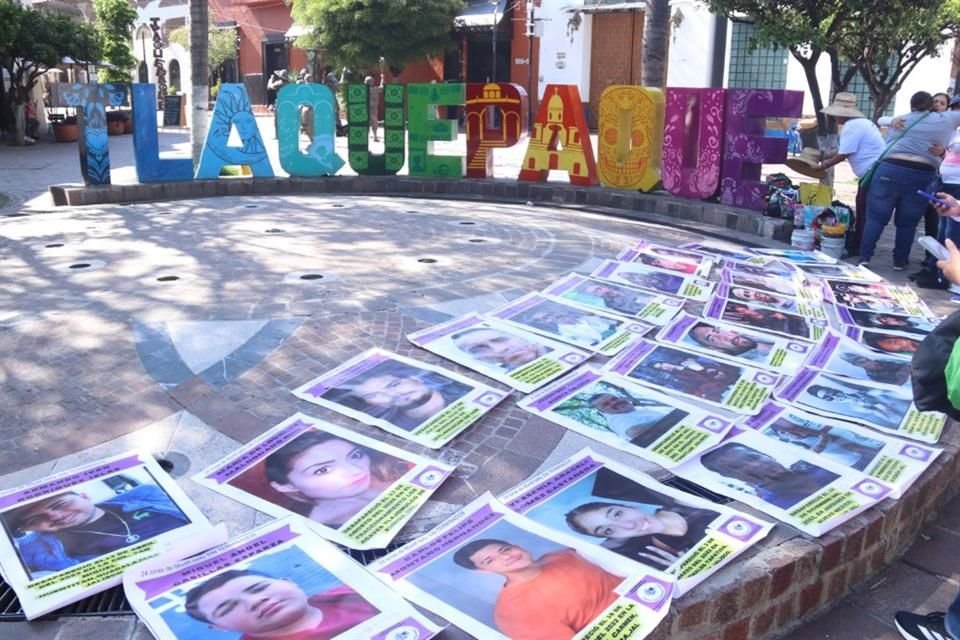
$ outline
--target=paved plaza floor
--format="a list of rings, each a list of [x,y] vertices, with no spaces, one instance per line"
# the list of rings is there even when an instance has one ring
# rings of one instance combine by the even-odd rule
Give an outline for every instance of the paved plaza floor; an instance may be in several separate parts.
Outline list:
[[[776,243],[719,229],[692,230],[652,214],[640,220],[625,220],[577,209],[429,199],[300,196],[229,198],[54,210],[45,191],[49,184],[81,181],[76,146],[43,142],[30,148],[0,148],[0,225],[0,441],[1,488],[134,447],[163,454],[175,464],[173,473],[214,522],[225,522],[234,534],[266,520],[264,516],[186,481],[187,477],[298,410],[376,437],[381,432],[295,398],[289,391],[369,347],[381,347],[453,369],[471,378],[479,375],[414,347],[403,336],[466,311],[482,312],[544,285],[571,271],[585,272],[641,237],[669,245],[708,239],[737,246]],[[459,469],[404,534],[415,537],[485,491],[498,493],[585,446],[663,478],[663,470],[521,411],[513,402],[505,402],[438,454]],[[944,608],[960,585],[960,522],[956,500],[904,558],[823,617],[791,635],[790,639],[896,639],[891,617],[897,608]],[[131,616],[113,618],[73,618],[35,622],[0,622],[1,638],[149,638],[149,632]],[[131,138],[110,138],[114,182],[133,182]],[[886,235],[873,267],[893,283],[905,284],[905,275],[889,269],[891,238]],[[515,177],[523,150],[497,152],[496,177]],[[934,310],[946,314],[957,308],[947,292],[919,290]],[[161,137],[165,149],[187,153],[186,135],[172,130]],[[838,176],[841,197],[853,201],[848,176]],[[276,165],[276,142],[269,143],[269,119],[259,118]],[[399,445],[431,456],[429,451],[407,443]]]

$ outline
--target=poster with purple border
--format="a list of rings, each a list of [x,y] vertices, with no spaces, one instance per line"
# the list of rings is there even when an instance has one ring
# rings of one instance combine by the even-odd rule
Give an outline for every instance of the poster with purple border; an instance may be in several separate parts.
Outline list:
[[[856,266],[845,263],[827,264],[820,264],[812,263],[810,264],[799,264],[795,265],[799,272],[807,278],[825,278],[832,277],[865,282],[882,282],[883,278],[863,266]]]
[[[333,410],[364,423],[376,426],[400,437],[431,448],[439,448],[461,433],[509,395],[510,391],[503,391],[445,369],[379,349],[371,349],[349,360],[340,366],[306,383],[292,392],[299,398]]]
[[[626,640],[641,640],[652,632],[668,612],[675,587],[673,578],[653,569],[634,571],[637,566],[610,560],[610,556],[592,544],[547,528],[509,509],[486,493],[428,534],[366,567],[407,599],[439,615],[475,637],[487,640],[515,638],[548,638],[558,640],[617,637]]]
[[[612,558],[637,563],[638,569],[651,568],[663,571],[677,580],[676,595],[682,595],[730,562],[743,551],[766,536],[773,525],[763,520],[661,484],[651,477],[605,458],[587,448],[508,491],[499,498],[503,504],[536,522],[567,535],[573,535],[610,553]]]
[[[670,325],[661,330],[657,336],[659,342],[678,346],[750,366],[761,367],[782,374],[793,374],[800,368],[814,349],[813,343],[803,340],[791,339],[718,320],[683,314]]]
[[[822,319],[827,319],[827,312],[821,302],[784,295],[741,286],[726,281],[720,283],[716,289],[716,296],[728,299],[738,303],[746,303],[758,307],[801,315],[807,317]],[[727,272],[739,277],[739,272]]]
[[[936,327],[939,321],[926,317],[909,314],[855,309],[844,306],[834,305],[834,313],[841,326],[850,326],[859,328],[893,333],[922,339]]]
[[[891,495],[890,487],[861,473],[807,451],[789,446],[751,430],[741,431],[735,428],[721,445],[693,460],[672,470],[676,475],[757,509],[811,536],[820,536]]]
[[[714,284],[706,279],[653,269],[635,263],[606,260],[599,265],[592,273],[592,277],[617,283],[622,283],[646,290],[673,296],[677,296],[697,301],[706,301],[710,296],[713,290]]]
[[[708,277],[714,262],[714,259],[704,254],[700,254],[692,251],[663,246],[645,241],[641,241],[633,247],[625,249],[618,254],[617,260],[641,264],[651,268],[678,273],[682,275]]]
[[[763,307],[750,303],[735,301],[720,297],[714,297],[703,308],[704,317],[722,320],[729,323],[777,334],[790,338],[812,341],[820,340],[829,327],[829,321]]]
[[[892,488],[891,497],[899,498],[940,453],[939,449],[884,435],[853,423],[833,418],[825,418],[799,409],[770,402],[755,416],[743,420],[739,423],[787,445],[809,451],[843,466],[862,472]]]
[[[212,526],[203,514],[150,455],[134,452],[128,452],[105,460],[69,470],[30,484],[0,493],[0,518],[3,534],[0,538],[0,568],[5,579],[14,590],[29,620],[119,584],[125,569],[159,556],[169,554],[178,558],[203,551],[223,541],[226,532]]]
[[[800,286],[799,282],[792,277],[788,278],[755,276],[725,269],[720,274],[720,281],[734,287],[746,288],[766,293],[794,297],[806,297],[818,303],[822,298],[819,288],[813,288],[812,292]]]
[[[525,393],[529,393],[586,361],[593,354],[576,347],[539,335],[489,317],[482,317],[474,313],[469,313],[441,324],[407,335],[407,339],[421,347]]]
[[[133,609],[158,640],[218,640],[222,638],[327,638],[341,640],[396,640],[403,638],[430,639],[442,630],[335,546],[317,535],[302,521],[287,517],[261,526],[199,556],[179,562],[164,558],[129,570],[123,576],[124,591]]]
[[[777,261],[772,261],[764,265],[755,265],[733,259],[725,258],[721,264],[722,269],[750,276],[757,276],[767,278],[794,278],[796,275],[796,267],[788,263],[784,263]]]
[[[793,404],[819,414],[848,420],[874,428],[924,442],[934,443],[938,441],[947,419],[944,414],[937,412],[920,412],[914,404],[912,391],[907,388],[841,377],[811,368],[804,368],[794,377],[777,388],[776,397],[781,401]]]
[[[670,468],[719,443],[733,424],[733,420],[721,412],[703,409],[637,384],[629,379],[587,366],[577,370],[548,387],[526,397],[518,403],[521,408],[587,437]]]
[[[902,355],[884,355],[875,351],[844,335],[832,331],[824,337],[811,355],[806,364],[811,367],[842,376],[858,380],[864,380],[905,387],[911,387],[911,359]]]
[[[685,302],[683,298],[651,293],[638,288],[582,276],[575,273],[571,273],[545,288],[542,293],[574,304],[640,320],[659,326],[666,324],[682,309]]]
[[[871,351],[910,360],[919,348],[924,336],[913,335],[902,333],[883,331],[866,330],[853,326],[840,326],[842,335],[868,347]]]
[[[746,366],[693,351],[656,343],[646,340],[640,340],[617,357],[606,364],[604,370],[627,377],[653,389],[667,389],[674,393],[737,413],[751,415],[756,413],[769,397],[780,378],[778,374],[750,366]]]
[[[740,249],[729,249],[708,243],[695,242],[682,244],[678,248],[689,250],[719,258],[727,258],[741,261],[749,264],[758,265],[764,265],[772,260],[764,258],[751,253],[749,251]]]
[[[837,260],[819,251],[805,251],[792,249],[750,248],[750,252],[760,256],[788,261],[797,264],[837,264]]]
[[[354,549],[378,549],[386,546],[453,471],[453,467],[400,449],[298,412],[193,477],[194,481],[235,500],[277,518],[291,516],[300,518],[325,538]]]
[[[486,315],[534,332],[561,340],[578,347],[607,356],[615,355],[634,340],[650,331],[654,326],[641,320],[631,320],[612,314],[571,304],[562,300],[537,294],[529,294],[490,311]]]
[[[924,318],[929,318],[935,315],[925,303],[918,298],[916,293],[908,287],[897,287],[879,283],[868,283],[828,279],[823,281],[823,290],[826,298],[836,305],[860,312],[867,312],[875,315],[896,314],[907,316],[918,316]]]

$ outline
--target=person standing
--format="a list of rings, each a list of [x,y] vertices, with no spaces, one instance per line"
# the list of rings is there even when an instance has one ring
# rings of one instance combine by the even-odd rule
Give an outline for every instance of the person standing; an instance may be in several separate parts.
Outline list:
[[[836,94],[832,103],[820,111],[825,114],[834,117],[841,128],[837,153],[821,161],[816,168],[827,169],[847,160],[858,179],[865,175],[883,151],[885,144],[878,127],[857,109],[857,98],[853,93],[841,92]],[[855,203],[854,222],[846,237],[848,255],[854,256],[859,254],[867,211],[867,188],[860,186],[857,191]]]
[[[374,79],[372,75],[367,75],[364,79],[364,83],[368,88],[369,128],[373,135],[373,141],[379,141],[378,133],[379,117],[379,108],[385,80],[383,65],[384,65],[384,57],[379,57],[379,85],[374,85]]]

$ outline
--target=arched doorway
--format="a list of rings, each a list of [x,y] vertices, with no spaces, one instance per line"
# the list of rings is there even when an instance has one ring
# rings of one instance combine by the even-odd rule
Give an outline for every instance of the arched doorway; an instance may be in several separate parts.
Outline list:
[[[169,64],[168,73],[168,84],[170,88],[179,93],[181,90],[181,76],[179,63],[176,59],[172,59]]]

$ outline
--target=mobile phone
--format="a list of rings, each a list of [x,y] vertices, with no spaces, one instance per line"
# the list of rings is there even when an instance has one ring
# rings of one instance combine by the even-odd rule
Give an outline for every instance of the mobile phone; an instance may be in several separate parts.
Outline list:
[[[918,243],[926,250],[936,257],[939,260],[950,260],[950,253],[946,247],[934,238],[931,236],[922,236],[918,239]]]
[[[922,190],[917,190],[917,193],[931,202],[946,207],[950,206],[948,202]]]

